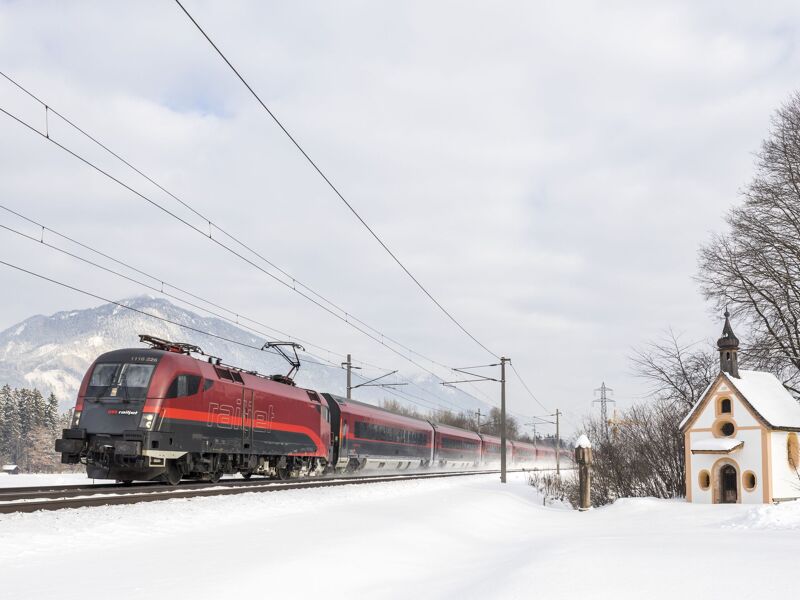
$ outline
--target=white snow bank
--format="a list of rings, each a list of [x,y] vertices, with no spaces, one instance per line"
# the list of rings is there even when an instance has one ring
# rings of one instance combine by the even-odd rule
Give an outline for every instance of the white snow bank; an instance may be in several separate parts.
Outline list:
[[[786,530],[795,530],[800,529],[800,501],[782,502],[777,505],[764,505],[750,508],[747,512],[734,518],[727,524],[731,527],[743,529]]]
[[[724,598],[764,598],[795,588],[798,539],[793,506],[762,507],[763,515],[756,520],[744,505],[698,505],[650,498],[618,501],[615,505],[585,513],[542,506],[541,498],[526,482],[526,474],[511,473],[505,487],[492,475],[312,489],[39,513],[0,516],[0,565],[4,598],[83,600],[96,597],[213,600],[238,596],[303,599],[371,598],[478,599],[568,598],[672,600],[683,597]],[[746,577],[720,577],[720,573],[748,573]]]

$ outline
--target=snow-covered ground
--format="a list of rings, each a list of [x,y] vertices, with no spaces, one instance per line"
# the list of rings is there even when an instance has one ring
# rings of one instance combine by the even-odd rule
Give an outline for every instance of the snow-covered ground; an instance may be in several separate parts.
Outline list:
[[[85,473],[38,474],[0,475],[0,488],[33,486],[66,485],[81,485],[109,483],[109,481],[103,480],[94,480],[88,479]]]
[[[509,484],[503,487],[494,475],[290,491],[0,516],[0,589],[4,598],[216,599],[240,596],[274,598],[387,598],[418,599],[441,598],[585,598],[590,599],[761,598],[790,596],[795,588],[800,536],[800,502],[766,507],[691,505],[684,502],[648,499],[622,500],[612,506],[583,513],[557,507],[546,507],[522,474],[511,474]]]
[[[86,473],[81,473],[36,474],[26,474],[12,475],[0,474],[0,488],[21,487],[58,486],[67,485],[106,485],[114,483],[114,480],[99,479],[95,480],[87,478]],[[233,478],[241,479],[239,475],[225,475],[224,479]]]

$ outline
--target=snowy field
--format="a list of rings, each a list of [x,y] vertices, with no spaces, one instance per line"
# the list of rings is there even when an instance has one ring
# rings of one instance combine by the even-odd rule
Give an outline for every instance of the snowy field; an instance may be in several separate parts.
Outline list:
[[[495,475],[291,491],[0,516],[0,588],[3,598],[217,599],[242,596],[265,598],[396,598],[400,599],[459,598],[701,599],[791,597],[796,585],[797,557],[800,550],[800,502],[764,507],[690,505],[684,502],[643,499],[621,501],[612,506],[583,513],[556,507],[546,507],[522,474],[511,474],[509,484],[501,487]]]

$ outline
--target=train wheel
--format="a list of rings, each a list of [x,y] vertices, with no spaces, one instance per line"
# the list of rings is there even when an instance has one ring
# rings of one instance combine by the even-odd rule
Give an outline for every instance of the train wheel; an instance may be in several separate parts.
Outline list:
[[[219,482],[223,473],[220,471],[215,471],[215,472],[210,473],[208,477],[208,481],[215,484]]]
[[[182,474],[180,469],[174,460],[168,459],[166,461],[166,466],[164,475],[166,483],[173,486],[178,485],[182,477]]]
[[[245,472],[241,472],[241,477],[242,475],[243,479],[248,480],[252,477],[253,474],[252,471],[243,471]]]
[[[291,476],[291,471],[289,467],[280,467],[278,468],[277,469],[277,474],[279,479],[284,480],[288,480]]]
[[[118,480],[118,483],[122,484],[124,486],[131,486],[133,482],[134,481],[130,479],[126,479],[124,480]]]

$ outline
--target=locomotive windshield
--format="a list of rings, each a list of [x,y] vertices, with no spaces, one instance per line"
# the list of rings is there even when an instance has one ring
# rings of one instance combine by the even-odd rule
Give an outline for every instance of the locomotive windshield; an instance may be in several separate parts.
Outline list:
[[[119,399],[119,400],[144,399],[147,391],[152,374],[155,369],[155,365],[149,364],[119,363],[97,363],[94,368],[91,375],[86,395],[88,397]]]

